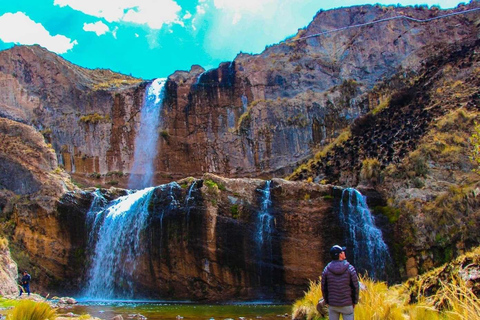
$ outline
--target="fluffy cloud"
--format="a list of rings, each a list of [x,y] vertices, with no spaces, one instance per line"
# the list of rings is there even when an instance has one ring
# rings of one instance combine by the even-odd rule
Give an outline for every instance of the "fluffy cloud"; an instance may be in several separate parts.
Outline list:
[[[87,31],[94,32],[99,36],[104,34],[110,31],[108,26],[103,23],[104,22],[99,21],[95,23],[84,23],[83,30]]]
[[[54,0],[54,4],[61,7],[68,6],[75,10],[80,11],[86,14],[104,19],[110,22],[128,22],[147,25],[153,29],[160,29],[165,24],[177,23],[182,24],[179,15],[182,9],[175,1],[171,0],[118,0],[114,1],[106,0]]]
[[[39,23],[32,20],[23,12],[18,12],[14,13],[6,13],[0,17],[0,38],[3,42],[28,45],[38,44],[56,53],[61,54],[70,50],[77,44],[76,40],[72,41],[72,40],[63,35],[57,35],[53,36]]]

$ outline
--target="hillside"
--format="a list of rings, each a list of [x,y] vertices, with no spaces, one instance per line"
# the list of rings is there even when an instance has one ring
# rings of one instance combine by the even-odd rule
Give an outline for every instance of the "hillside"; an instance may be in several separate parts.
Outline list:
[[[392,237],[402,248],[400,256],[410,252],[417,258],[407,256],[406,271],[410,276],[450,259],[458,252],[479,241],[478,226],[480,222],[479,199],[477,195],[480,180],[480,176],[472,171],[474,164],[469,157],[473,149],[469,139],[479,118],[480,87],[478,49],[479,41],[451,47],[426,61],[423,67],[415,74],[407,77],[399,76],[379,85],[370,93],[364,105],[370,112],[359,118],[342,135],[340,139],[328,146],[290,176],[291,180],[308,180],[344,185],[366,185],[380,193],[385,202],[376,208],[377,212],[388,220],[393,232]],[[414,252],[424,252],[418,257]]]
[[[285,300],[304,290],[309,278],[315,278],[326,260],[325,246],[344,240],[338,219],[342,188],[355,187],[366,195],[392,255],[393,281],[417,275],[447,262],[480,242],[480,176],[473,171],[471,137],[480,118],[479,10],[464,14],[453,13],[480,8],[480,2],[476,1],[449,11],[433,7],[361,6],[318,12],[311,24],[293,38],[267,48],[259,55],[240,54],[233,60],[208,71],[199,66],[168,76],[156,149],[154,184],[177,181],[157,188],[148,209],[150,216],[148,254],[141,255],[141,276],[136,275],[140,290],[161,298],[173,291],[177,297],[215,300],[238,296],[244,299],[257,297],[263,291]],[[43,290],[77,290],[86,280],[86,271],[92,260],[86,219],[99,196],[110,201],[129,192],[117,188],[93,190],[86,187],[126,187],[134,158],[135,138],[139,130],[141,110],[149,82],[105,71],[78,67],[38,46],[18,46],[0,53],[0,185],[1,233],[9,238],[12,255],[21,268],[31,269]],[[269,264],[258,261],[253,238],[266,182],[257,178],[272,180],[272,210],[276,228]],[[190,213],[197,220],[189,225]]]
[[[168,77],[157,146],[158,156],[155,162],[155,182],[159,183],[190,176],[200,177],[205,171],[230,177],[279,177],[291,173],[293,169],[335,138],[358,117],[369,111],[363,101],[375,85],[400,74],[414,74],[431,55],[444,50],[450,45],[478,40],[478,16],[475,12],[453,15],[453,13],[478,8],[478,0],[451,10],[440,10],[434,7],[360,6],[318,12],[311,23],[293,38],[267,48],[259,55],[240,54],[233,60],[208,71],[193,65],[190,71],[178,71]],[[18,46],[0,53],[0,79],[4,85],[0,89],[0,116],[31,125],[43,133],[56,152],[58,163],[84,185],[125,186],[133,163],[135,139],[147,82],[103,70],[88,70],[75,65],[39,47]],[[309,37],[322,32],[328,33]]]

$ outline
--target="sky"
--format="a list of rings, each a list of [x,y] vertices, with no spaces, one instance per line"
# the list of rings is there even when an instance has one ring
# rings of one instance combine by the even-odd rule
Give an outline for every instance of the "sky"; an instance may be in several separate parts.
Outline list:
[[[454,0],[381,0],[377,1],[357,0],[134,0],[0,0],[0,51],[16,45],[27,45],[38,44],[75,64],[89,68],[103,68],[145,79],[164,78],[178,70],[188,71],[194,63],[208,69],[217,67],[219,63],[233,60],[238,53],[260,53],[268,46],[279,42],[296,34],[299,28],[307,26],[320,9],[326,10],[341,6],[345,7],[364,4],[436,5],[444,9],[456,7],[462,1]]]

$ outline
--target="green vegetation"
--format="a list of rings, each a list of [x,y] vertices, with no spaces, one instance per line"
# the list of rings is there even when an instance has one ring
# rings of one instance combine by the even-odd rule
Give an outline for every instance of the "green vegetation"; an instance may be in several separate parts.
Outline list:
[[[234,219],[238,219],[240,215],[239,207],[238,204],[235,204],[231,206],[230,209],[231,214]]]
[[[9,244],[8,241],[8,239],[4,238],[5,237],[0,236],[0,251],[3,251],[7,249]]]
[[[160,131],[160,135],[163,139],[167,140],[170,136],[168,131],[166,130],[162,130]]]
[[[126,174],[121,171],[110,171],[106,173],[107,178],[108,177],[115,176],[120,178],[124,176]]]
[[[379,160],[374,158],[368,158],[362,161],[362,167],[360,173],[360,178],[361,180],[370,182],[375,184],[381,181],[381,165]]]
[[[90,177],[95,179],[99,179],[101,178],[101,174],[96,172],[94,172],[89,175]]]
[[[388,97],[379,101],[381,102],[371,111],[373,115],[375,115],[377,114],[388,107],[390,104],[390,96]]]
[[[0,308],[6,308],[13,307],[18,304],[18,301],[16,300],[12,300],[1,297],[0,298]]]
[[[111,79],[104,80],[95,84],[93,87],[94,90],[102,90],[119,88],[119,87],[138,84],[142,81],[141,79],[129,78],[109,78]]]
[[[219,184],[214,181],[210,179],[206,179],[204,182],[204,184],[208,187],[209,191],[218,190],[225,191],[226,189],[226,188],[223,184]]]
[[[390,223],[392,223],[392,224],[398,221],[399,218],[401,213],[400,209],[389,206],[378,206],[372,209],[374,211],[383,215],[387,217]]]
[[[464,280],[461,276],[465,271],[463,265],[477,266],[480,262],[480,247],[469,253],[457,259],[453,263],[436,269],[429,273],[407,281],[404,285],[388,287],[386,283],[374,281],[365,277],[360,279],[365,288],[360,293],[360,300],[355,309],[355,319],[362,320],[380,319],[401,320],[414,319],[431,320],[480,320],[480,299],[472,289],[472,285],[468,280]],[[316,303],[322,296],[320,282],[320,281],[310,282],[310,286],[304,297],[293,304],[292,319],[324,319],[316,309]]]
[[[88,124],[96,124],[102,122],[109,122],[110,120],[110,116],[108,115],[104,116],[97,113],[93,113],[95,114],[90,114],[80,117],[79,121]]]
[[[16,305],[7,315],[7,320],[52,320],[56,318],[56,310],[51,307],[48,303],[44,302],[35,302],[31,300],[23,300]]]
[[[303,173],[306,173],[310,178],[313,173],[312,167],[316,166],[317,163],[322,161],[327,155],[330,152],[336,147],[340,146],[351,137],[351,133],[349,130],[345,130],[332,142],[324,147],[318,152],[315,154],[314,158],[309,160],[308,162],[301,165],[289,176],[285,180],[294,180]],[[313,177],[312,180],[313,182]]]
[[[471,143],[472,147],[470,154],[470,159],[475,163],[475,167],[473,171],[480,174],[480,126],[476,121],[475,123],[474,132],[469,139],[470,143]]]
[[[208,188],[209,190],[214,189],[218,189],[218,186],[216,182],[210,179],[206,179],[204,182],[204,183]]]

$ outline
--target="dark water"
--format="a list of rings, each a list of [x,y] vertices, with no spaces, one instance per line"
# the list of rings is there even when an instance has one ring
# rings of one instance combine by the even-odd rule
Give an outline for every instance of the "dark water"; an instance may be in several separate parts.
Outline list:
[[[68,309],[60,309],[57,313],[62,314],[72,312],[79,315],[86,314],[97,317],[101,319],[110,319],[117,315],[121,315],[125,319],[147,319],[151,320],[168,319],[177,319],[190,320],[197,319],[208,320],[213,319],[217,320],[230,319],[243,319],[247,320],[254,319],[272,320],[291,319],[291,305],[262,304],[251,303],[245,304],[221,304],[213,305],[182,303],[162,303],[116,302],[114,303],[80,303]]]

